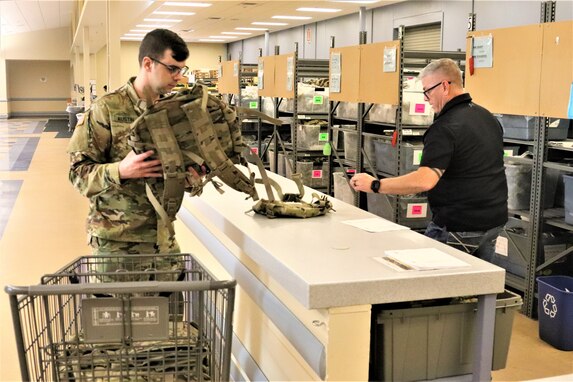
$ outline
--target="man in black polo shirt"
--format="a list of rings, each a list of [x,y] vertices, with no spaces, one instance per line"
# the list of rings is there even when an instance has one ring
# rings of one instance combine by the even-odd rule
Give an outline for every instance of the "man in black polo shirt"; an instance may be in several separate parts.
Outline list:
[[[449,59],[441,59],[428,64],[419,75],[424,89],[424,97],[430,103],[436,114],[434,122],[425,133],[422,157],[419,169],[406,175],[378,180],[366,173],[356,174],[351,180],[351,186],[358,191],[391,194],[411,194],[427,191],[433,217],[424,235],[457,247],[485,260],[491,260],[495,251],[495,241],[507,219],[507,186],[503,158],[503,134],[501,126],[489,111],[473,102],[469,94],[464,92],[461,71],[455,62]]]

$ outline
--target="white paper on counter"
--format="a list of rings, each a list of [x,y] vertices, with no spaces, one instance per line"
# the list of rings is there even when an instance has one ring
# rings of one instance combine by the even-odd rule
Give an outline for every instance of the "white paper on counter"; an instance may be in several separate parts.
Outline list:
[[[390,258],[408,268],[416,270],[428,270],[445,269],[465,267],[469,267],[469,264],[453,256],[434,248],[422,248],[418,249],[396,250],[385,251],[385,256]]]
[[[392,222],[384,219],[378,218],[370,218],[364,219],[350,220],[342,221],[342,223],[353,226],[360,229],[364,230],[368,232],[373,232],[375,233],[380,232],[384,232],[400,230],[409,230],[410,228]]]

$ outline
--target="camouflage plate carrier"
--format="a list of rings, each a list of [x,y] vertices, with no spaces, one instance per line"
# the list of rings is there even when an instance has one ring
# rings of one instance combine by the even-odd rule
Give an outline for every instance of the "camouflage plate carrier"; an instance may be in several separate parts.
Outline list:
[[[243,141],[241,133],[241,120],[236,113],[257,117],[279,126],[282,122],[255,110],[231,107],[217,98],[209,94],[206,88],[200,84],[162,99],[150,107],[132,124],[129,144],[137,154],[152,150],[156,153],[150,158],[161,160],[164,178],[146,178],[146,190],[148,198],[169,230],[173,233],[173,222],[182,202],[185,190],[192,195],[200,195],[205,184],[211,181],[218,191],[222,192],[221,185],[212,178],[216,176],[226,184],[234,189],[245,193],[255,201],[259,199],[255,186],[255,173],[246,176],[235,164],[242,164],[248,168],[247,157],[255,161],[260,170],[261,178],[258,182],[263,183],[274,207],[270,207],[266,201],[261,201],[253,209],[270,217],[280,216],[279,210],[283,210],[282,215],[308,217],[326,213],[331,208],[330,202],[326,201],[326,205],[330,206],[320,213],[309,213],[308,209],[317,209],[313,204],[302,202],[303,191],[298,197],[291,196],[283,202],[290,208],[279,207],[281,203],[274,200],[270,181],[259,157],[252,154],[249,147]],[[195,179],[187,170],[190,166],[198,170],[205,168],[208,173],[203,181]],[[300,183],[299,190],[303,190]],[[276,182],[273,186],[277,189]]]

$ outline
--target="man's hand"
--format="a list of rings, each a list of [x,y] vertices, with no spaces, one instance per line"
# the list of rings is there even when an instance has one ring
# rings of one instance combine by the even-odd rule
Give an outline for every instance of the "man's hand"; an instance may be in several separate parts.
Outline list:
[[[368,192],[372,192],[371,187],[372,181],[377,179],[372,176],[368,174],[364,173],[358,173],[353,176],[350,181],[350,186],[356,191]]]
[[[163,177],[163,173],[161,163],[159,160],[145,160],[154,154],[154,150],[150,150],[138,155],[132,151],[120,162],[119,169],[120,179],[155,177]]]

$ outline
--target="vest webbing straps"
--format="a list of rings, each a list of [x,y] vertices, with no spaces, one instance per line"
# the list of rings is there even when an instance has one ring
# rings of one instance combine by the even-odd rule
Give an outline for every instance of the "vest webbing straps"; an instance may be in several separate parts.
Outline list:
[[[146,192],[151,202],[173,236],[174,231],[171,216],[175,216],[181,205],[183,197],[185,185],[185,173],[180,170],[184,167],[183,157],[172,128],[169,123],[167,112],[165,109],[158,112],[148,114],[143,117],[150,133],[155,144],[157,153],[163,167],[165,187],[163,189],[163,205],[154,197],[149,197],[152,193],[150,187],[146,183]]]
[[[209,178],[217,176],[225,183],[238,190],[248,191],[253,200],[258,200],[258,196],[252,181],[241,172],[226,155],[217,138],[217,135],[210,116],[206,108],[206,98],[208,94],[204,91],[202,99],[197,99],[181,106],[181,108],[186,114],[191,126],[191,132],[195,138],[200,152],[200,156],[204,159],[206,164],[213,171],[209,174]]]

